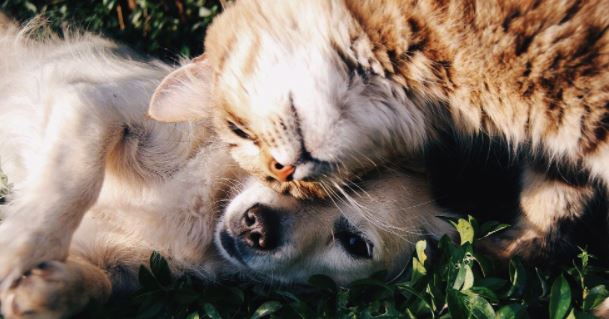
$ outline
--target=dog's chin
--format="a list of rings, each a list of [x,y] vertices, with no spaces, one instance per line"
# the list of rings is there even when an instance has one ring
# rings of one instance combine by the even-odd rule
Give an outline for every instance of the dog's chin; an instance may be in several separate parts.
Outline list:
[[[269,283],[274,280],[255,270],[250,267],[243,255],[239,249],[236,239],[223,227],[222,223],[219,223],[214,238],[214,243],[221,256],[230,264],[231,268],[235,269],[240,279],[246,278],[250,280],[255,278],[255,281],[259,281]]]
[[[229,234],[224,224],[223,216],[217,220],[216,228],[214,232],[214,245],[216,249],[225,260],[234,266],[238,268],[247,268],[247,264],[246,264],[237,248],[236,240],[233,236]]]

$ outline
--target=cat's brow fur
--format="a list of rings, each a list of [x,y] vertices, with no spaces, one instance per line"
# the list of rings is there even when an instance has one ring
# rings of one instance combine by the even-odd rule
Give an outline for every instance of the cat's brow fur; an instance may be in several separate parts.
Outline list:
[[[330,14],[320,14],[319,18],[343,18],[335,24],[346,26],[326,39],[351,75],[380,76],[402,85],[406,94],[413,98],[449,103],[451,114],[464,131],[471,132],[483,129],[486,133],[506,135],[513,143],[529,142],[557,156],[576,161],[584,157],[602,155],[609,125],[609,72],[607,68],[609,61],[609,20],[603,10],[609,6],[609,1],[434,1],[430,0],[416,1],[391,0],[387,1],[347,1],[332,6],[314,1],[320,10],[335,10]],[[273,36],[281,34],[281,26],[297,26],[299,17],[280,13],[297,13],[302,3],[294,2],[289,5],[258,4],[239,4],[234,8],[247,7],[217,20],[207,39],[208,56],[217,73],[224,71],[226,62],[239,54],[244,82],[253,71],[261,51],[257,29],[241,33],[238,24],[264,29],[279,29]],[[361,40],[369,44],[372,53],[362,57],[356,48]],[[296,7],[275,13],[273,8],[290,7]],[[236,47],[249,50],[244,55]],[[345,32],[351,41],[343,42]]]

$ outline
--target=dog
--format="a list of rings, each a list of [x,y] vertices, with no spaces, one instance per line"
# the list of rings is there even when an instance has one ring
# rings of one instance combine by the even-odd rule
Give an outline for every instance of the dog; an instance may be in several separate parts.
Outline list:
[[[402,274],[418,240],[454,234],[450,226],[437,216],[445,213],[432,202],[424,175],[385,167],[352,186],[354,190],[323,200],[301,201],[274,191],[240,169],[211,128],[212,115],[202,115],[200,120],[178,124],[157,123],[148,116],[149,100],[163,98],[163,92],[154,90],[174,68],[159,61],[138,56],[125,47],[93,35],[67,34],[62,38],[45,31],[44,24],[34,22],[23,29],[4,23],[0,30],[0,119],[0,154],[3,169],[11,184],[11,190],[1,211],[0,248],[1,311],[6,318],[66,318],[78,312],[90,302],[103,302],[114,294],[130,292],[137,288],[137,271],[154,250],[165,256],[174,275],[192,274],[207,282],[233,277],[285,284],[305,282],[312,274],[324,274],[343,284],[385,269],[389,280]],[[191,73],[198,81],[209,81],[204,74]]]

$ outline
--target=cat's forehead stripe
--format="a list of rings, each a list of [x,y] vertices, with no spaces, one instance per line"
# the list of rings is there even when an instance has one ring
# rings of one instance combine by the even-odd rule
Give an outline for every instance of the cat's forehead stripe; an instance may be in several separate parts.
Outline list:
[[[261,41],[259,37],[253,37],[249,46],[248,51],[243,61],[242,68],[242,77],[247,77],[253,73],[256,70],[257,58],[260,52],[261,45]]]

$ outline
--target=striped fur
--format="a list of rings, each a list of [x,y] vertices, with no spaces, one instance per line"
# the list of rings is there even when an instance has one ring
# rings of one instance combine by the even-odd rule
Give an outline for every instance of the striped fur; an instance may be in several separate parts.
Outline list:
[[[545,159],[546,165],[570,167],[585,179],[584,186],[543,176],[544,170],[531,171],[520,198],[526,228],[512,234],[506,244],[497,248],[506,257],[518,252],[515,246],[530,247],[514,240],[535,230],[527,242],[534,243],[556,229],[557,221],[579,218],[579,211],[596,187],[587,182],[594,179],[603,183],[609,180],[609,73],[609,17],[606,13],[609,0],[532,0],[528,1],[424,0],[316,0],[300,1],[238,1],[215,20],[207,35],[206,55],[213,72],[214,103],[217,113],[216,125],[220,134],[231,146],[233,155],[242,167],[284,192],[300,197],[330,195],[374,166],[390,164],[405,156],[417,158],[442,129],[452,128],[465,140],[478,134],[500,137],[515,152],[522,152],[531,160]],[[294,181],[281,182],[274,178],[269,163],[276,162],[295,166]],[[236,135],[228,122],[237,125],[243,136]]]

